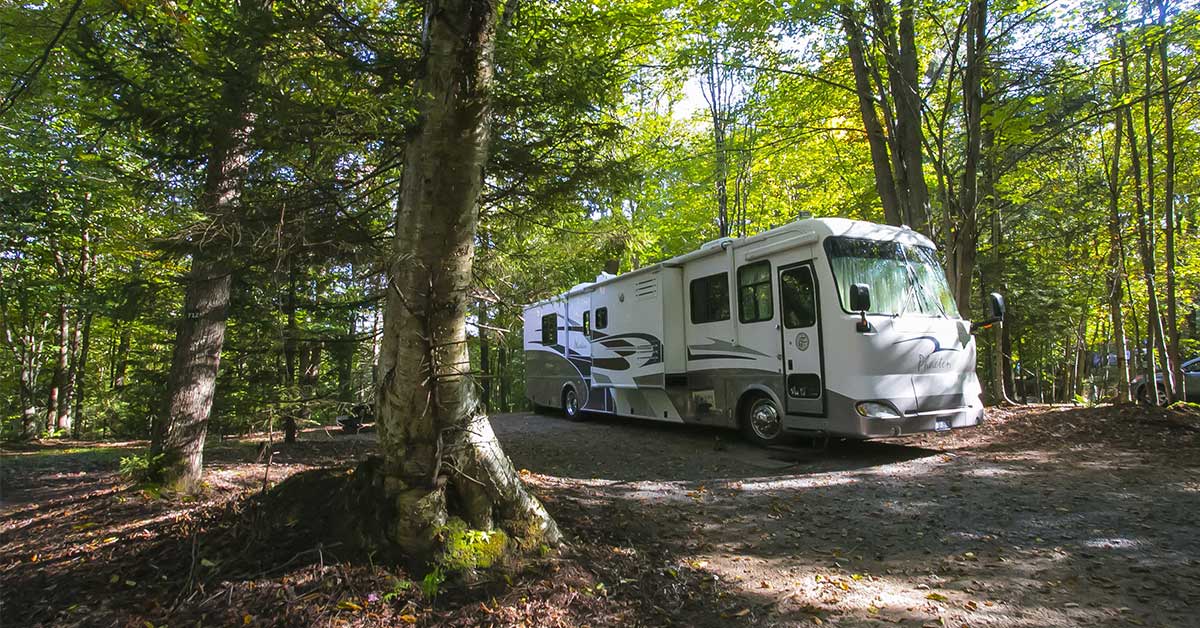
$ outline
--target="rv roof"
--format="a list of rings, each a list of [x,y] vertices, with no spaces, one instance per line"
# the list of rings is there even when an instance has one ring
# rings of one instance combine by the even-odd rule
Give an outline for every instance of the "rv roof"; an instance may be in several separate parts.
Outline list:
[[[720,251],[728,247],[739,248],[794,234],[811,233],[822,239],[829,236],[841,236],[884,241],[894,241],[932,248],[937,248],[928,238],[906,226],[899,227],[842,218],[805,218],[768,230],[747,238],[721,238],[707,242],[697,250],[622,274],[579,284],[564,293],[530,304],[526,308],[535,307],[551,301],[586,292],[619,279],[650,272],[666,267],[675,267],[691,260],[701,258]]]

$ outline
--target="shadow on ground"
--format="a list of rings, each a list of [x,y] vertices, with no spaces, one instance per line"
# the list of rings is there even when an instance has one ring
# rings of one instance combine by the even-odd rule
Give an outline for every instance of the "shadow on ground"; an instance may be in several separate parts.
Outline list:
[[[577,423],[527,413],[494,417],[494,427],[516,465],[556,517],[570,542],[560,555],[529,563],[508,581],[452,590],[432,600],[396,584],[404,573],[346,557],[300,518],[267,525],[252,513],[260,481],[316,467],[346,468],[375,446],[369,439],[319,434],[293,446],[272,447],[273,477],[253,445],[217,446],[208,458],[214,493],[201,503],[150,499],[116,479],[114,456],[52,451],[34,465],[5,456],[6,487],[15,479],[26,483],[0,511],[0,611],[11,625],[179,625],[396,625],[578,625],[874,625],[1105,626],[1190,624],[1200,597],[1200,541],[1193,531],[1200,506],[1200,452],[1193,424],[1161,413],[1114,409],[1035,408],[995,413],[995,420],[981,429],[881,443],[835,444],[827,450],[798,446],[765,451],[746,446],[731,432],[613,419]]]
[[[544,474],[571,478],[625,481],[708,481],[722,479],[755,478],[859,469],[932,456],[939,453],[936,449],[888,442],[819,441],[795,437],[785,445],[764,450],[743,442],[737,431],[590,414],[585,421],[573,422],[551,415],[521,413],[493,417],[493,426],[507,453],[517,467]]]

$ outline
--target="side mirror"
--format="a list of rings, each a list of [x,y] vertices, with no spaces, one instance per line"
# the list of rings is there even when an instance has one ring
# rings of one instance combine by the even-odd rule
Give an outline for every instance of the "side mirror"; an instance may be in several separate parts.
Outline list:
[[[850,310],[859,312],[861,316],[861,320],[856,324],[856,330],[860,333],[866,333],[873,331],[865,313],[871,309],[870,289],[868,285],[859,283],[850,285]]]
[[[984,320],[971,323],[971,332],[973,333],[979,330],[988,328],[997,323],[1003,323],[1006,310],[1003,296],[994,292],[989,294],[986,300],[987,318]]]
[[[988,317],[999,321],[1004,321],[1006,309],[1003,296],[994,292],[989,294],[988,299]]]
[[[860,312],[866,312],[870,310],[871,306],[870,289],[868,285],[859,283],[850,286],[850,310]]]

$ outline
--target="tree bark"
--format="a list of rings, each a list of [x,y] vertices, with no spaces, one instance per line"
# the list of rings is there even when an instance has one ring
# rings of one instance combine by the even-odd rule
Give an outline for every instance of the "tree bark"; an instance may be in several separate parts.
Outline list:
[[[716,199],[719,237],[727,237],[731,234],[728,206],[728,129],[730,122],[730,100],[728,91],[731,87],[732,77],[728,75],[730,70],[724,66],[721,56],[723,43],[709,38],[705,43],[706,62],[703,80],[704,95],[709,108],[714,146],[714,191]]]
[[[383,455],[383,489],[392,511],[385,534],[415,565],[427,565],[442,549],[439,531],[451,517],[459,517],[475,529],[502,529],[523,548],[557,542],[560,537],[554,520],[525,488],[510,461],[504,454],[474,393],[467,347],[466,320],[480,192],[489,139],[497,10],[493,0],[428,0],[426,7],[424,68],[419,84],[421,123],[406,149],[394,250],[388,272],[388,286],[380,364],[377,423]]]
[[[1153,91],[1152,46],[1147,43],[1143,51],[1143,72],[1144,78],[1142,104],[1143,124],[1145,139],[1145,155],[1146,177],[1145,183],[1146,209],[1148,216],[1148,249],[1150,253],[1149,274],[1156,274],[1156,263],[1155,258],[1157,254],[1156,231],[1158,227],[1156,216],[1156,179],[1154,139],[1154,131],[1151,123],[1150,106]],[[1167,347],[1167,342],[1162,320],[1156,285],[1148,283],[1148,288],[1153,290],[1153,308],[1150,313],[1151,337],[1155,344],[1162,365],[1161,369],[1166,397],[1165,402],[1169,404],[1175,400],[1175,391],[1176,387],[1174,371]],[[1144,20],[1149,18],[1149,2],[1145,6]]]
[[[1176,160],[1174,130],[1173,101],[1170,88],[1170,78],[1168,58],[1168,30],[1166,26],[1166,0],[1158,0],[1158,25],[1161,32],[1158,49],[1161,73],[1165,147],[1164,202],[1166,254],[1167,344],[1168,362],[1170,366],[1172,387],[1170,393],[1172,399],[1185,399],[1186,380],[1183,375],[1180,357],[1180,340],[1177,305],[1176,266],[1176,247],[1175,238],[1177,226],[1175,207],[1175,186]]]
[[[77,438],[81,436],[85,420],[84,410],[85,405],[87,365],[90,351],[93,315],[90,311],[83,315],[83,320],[80,326],[82,330],[77,357],[77,362],[73,369],[74,371],[72,388],[74,401],[74,416],[72,424],[73,437]]]
[[[1123,296],[1123,249],[1122,222],[1120,214],[1121,169],[1121,147],[1123,139],[1123,111],[1119,110],[1115,115],[1113,152],[1110,166],[1107,173],[1108,199],[1109,270],[1106,287],[1111,320],[1113,327],[1113,340],[1116,345],[1117,369],[1117,392],[1114,403],[1120,404],[1130,402],[1130,377],[1126,354],[1126,344],[1124,320],[1122,308]],[[1114,88],[1118,87],[1114,70],[1113,82]]]
[[[897,193],[897,185],[889,160],[887,140],[875,106],[875,95],[865,54],[865,38],[859,18],[851,5],[843,5],[843,26],[847,37],[848,51],[852,66],[855,82],[855,89],[871,156],[876,188],[888,224],[899,226],[904,223],[904,216]]]
[[[928,234],[928,190],[923,171],[922,106],[918,76],[918,51],[915,38],[915,0],[900,0],[898,39],[899,46],[895,53],[898,78],[891,79],[893,95],[896,105],[896,135],[904,170],[907,198],[905,204],[905,223],[915,230]],[[973,0],[972,5],[984,5],[984,0]],[[980,31],[979,37],[982,42],[983,35]]]
[[[90,220],[90,193],[85,196],[85,201],[81,218],[79,262],[79,273],[76,287],[77,291],[75,313],[70,344],[70,361],[63,403],[73,404],[73,418],[70,422],[72,434],[76,438],[80,435],[83,403],[82,397],[85,375],[87,345],[90,341],[90,327],[92,318],[89,292],[94,254],[91,239]]]
[[[954,275],[953,280],[956,301],[961,315],[970,319],[973,274],[975,269],[978,247],[977,225],[979,194],[979,173],[983,144],[982,111],[984,99],[983,76],[985,55],[987,7],[986,0],[971,0],[968,5],[966,36],[966,54],[963,81],[963,96],[966,138],[964,169],[958,205],[958,219],[954,226],[953,241]]]
[[[508,376],[507,341],[503,341],[498,347],[497,366],[498,385],[497,388],[498,404],[500,409],[505,412],[509,411],[508,400]]]
[[[165,397],[165,407],[154,431],[150,453],[163,456],[159,462],[161,479],[169,487],[185,492],[195,491],[201,478],[204,441],[212,408],[230,298],[233,243],[223,237],[198,235],[186,284],[183,316],[179,323]],[[242,32],[231,35],[220,108],[215,114],[210,131],[211,142],[199,208],[212,226],[209,231],[220,234],[236,221],[250,150],[250,136],[254,117],[249,108],[249,94],[257,82],[262,60],[261,45],[268,33],[271,0],[245,0],[238,5]]]
[[[66,303],[59,303],[58,352],[47,402],[47,430],[65,429],[69,420],[69,413],[63,392],[67,385],[69,350],[69,315]]]
[[[491,354],[489,336],[490,332],[486,327],[490,321],[487,303],[481,302],[479,307],[478,318],[481,324],[478,329],[480,352],[480,374],[481,384],[479,389],[482,406],[485,411],[491,412],[492,369],[491,364]]]
[[[1139,249],[1147,292],[1148,315],[1147,320],[1147,359],[1144,365],[1147,381],[1151,382],[1155,381],[1155,355],[1160,343],[1161,328],[1155,278],[1153,236],[1151,225],[1153,218],[1147,219],[1147,209],[1143,194],[1142,172],[1136,131],[1131,108],[1125,107],[1126,130],[1129,136],[1130,156],[1134,187]],[[1119,45],[1122,65],[1122,86],[1125,93],[1129,92],[1129,58],[1125,40],[1121,37]],[[1147,386],[1148,401],[1157,405],[1159,401],[1159,393],[1156,386]]]

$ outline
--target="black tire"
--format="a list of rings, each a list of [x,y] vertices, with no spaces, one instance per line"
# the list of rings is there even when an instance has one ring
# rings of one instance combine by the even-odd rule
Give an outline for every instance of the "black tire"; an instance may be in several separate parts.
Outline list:
[[[749,396],[743,401],[739,423],[744,438],[749,442],[758,446],[765,447],[777,444],[783,441],[785,437],[782,421],[782,414],[777,405],[768,395],[757,393]]]
[[[561,411],[564,417],[572,421],[579,421],[583,420],[583,409],[580,407],[577,394],[573,386],[567,386],[562,393],[561,407]]]
[[[1149,407],[1155,405],[1149,397],[1149,387],[1144,384],[1138,388],[1136,397],[1139,404]],[[1165,405],[1166,395],[1166,391],[1165,386],[1161,383],[1157,384],[1159,404],[1160,407]]]

